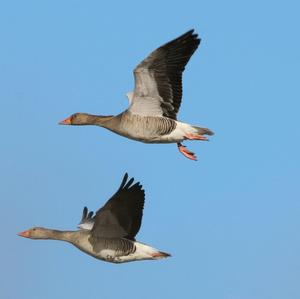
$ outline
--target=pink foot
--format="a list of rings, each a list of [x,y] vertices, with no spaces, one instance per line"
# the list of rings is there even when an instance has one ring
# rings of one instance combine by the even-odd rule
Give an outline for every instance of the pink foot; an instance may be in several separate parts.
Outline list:
[[[180,143],[178,143],[178,148],[181,153],[186,157],[189,159],[196,161],[197,161],[197,159],[196,155],[192,152],[186,149],[187,148]]]
[[[199,135],[191,134],[186,134],[185,137],[186,139],[193,140],[197,140],[208,141],[208,138],[202,135],[198,134]]]

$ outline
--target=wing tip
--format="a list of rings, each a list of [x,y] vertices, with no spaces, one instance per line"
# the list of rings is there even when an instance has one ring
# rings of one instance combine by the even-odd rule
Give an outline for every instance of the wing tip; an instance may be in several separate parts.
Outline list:
[[[85,220],[90,219],[92,218],[94,213],[93,211],[89,211],[87,207],[85,206],[83,209],[81,222]]]
[[[199,45],[201,41],[201,39],[195,31],[195,29],[191,29],[186,32],[173,40],[172,40],[163,46],[170,45],[184,45],[184,47],[187,47],[193,49],[192,53],[196,50]]]
[[[77,226],[78,228],[83,229],[90,229],[91,225],[92,226],[93,221],[92,217],[93,218],[94,213],[93,211],[89,211],[87,207],[85,206],[83,209],[82,217],[81,220]]]
[[[198,35],[198,33],[196,33],[194,28],[193,28],[189,30],[180,37],[189,37],[189,36],[196,40],[200,40],[199,41],[201,40]]]
[[[135,182],[133,185],[134,179],[134,177],[131,177],[128,181],[129,176],[127,172],[126,172],[124,176],[121,184],[119,190],[124,189],[136,188],[136,187],[141,190],[142,190],[143,187],[141,183],[139,182]]]
[[[123,177],[121,184],[119,188],[119,190],[123,188],[125,185],[128,179],[128,173],[126,172]]]
[[[88,212],[88,208],[85,206],[83,209],[81,221],[83,221],[86,217]]]

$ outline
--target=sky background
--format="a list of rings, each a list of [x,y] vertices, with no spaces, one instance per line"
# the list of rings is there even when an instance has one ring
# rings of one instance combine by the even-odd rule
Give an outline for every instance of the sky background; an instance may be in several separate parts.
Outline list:
[[[159,299],[164,298],[263,299],[300,299],[300,168],[299,83],[300,67],[299,14],[300,6],[298,1],[84,1],[10,1],[0,2],[0,107],[1,115],[0,196],[1,200],[0,297],[8,299],[101,298]],[[178,152],[176,145],[150,145],[129,140],[97,127],[75,127],[59,126],[57,122],[76,112],[89,112],[93,114],[117,114],[128,106],[125,94],[133,88],[133,68],[154,49],[194,27],[202,39],[201,45],[188,64],[183,78],[184,88],[182,105],[178,118],[189,123],[207,126],[216,133],[209,142],[185,142],[188,148],[197,154],[198,162],[189,161]],[[60,229],[75,229],[85,205],[96,211],[116,191],[125,172],[139,180],[147,191],[143,222],[137,239],[172,254],[171,258],[158,261],[147,261],[115,265],[96,260],[66,243],[55,241],[34,241],[18,237],[17,233],[33,226],[41,226]]]

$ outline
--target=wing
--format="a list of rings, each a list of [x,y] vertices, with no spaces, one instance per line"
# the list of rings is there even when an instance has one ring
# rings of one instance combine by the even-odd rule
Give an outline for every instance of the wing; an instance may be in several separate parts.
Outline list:
[[[127,182],[128,178],[128,174],[126,173],[118,190],[107,202],[101,209],[99,209],[94,217],[94,224],[91,233],[91,237],[96,239],[100,237],[103,238],[125,238],[133,240],[140,229],[143,211],[145,194],[141,184],[138,182],[133,184],[134,179],[132,178]]]
[[[78,223],[78,228],[86,230],[91,230],[93,228],[94,222],[93,211],[88,212],[88,208],[86,207],[84,207],[81,220],[79,224]]]
[[[194,30],[190,30],[181,36],[160,47],[154,51],[134,69],[135,83],[135,88],[134,93],[129,110],[133,113],[148,116],[163,116],[175,119],[181,103],[182,95],[182,74],[190,58],[200,44],[200,40]]]

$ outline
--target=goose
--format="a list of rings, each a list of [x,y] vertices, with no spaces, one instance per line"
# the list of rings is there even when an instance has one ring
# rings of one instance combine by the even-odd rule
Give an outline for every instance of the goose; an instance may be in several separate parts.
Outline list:
[[[192,160],[197,160],[195,153],[188,150],[182,143],[183,140],[208,140],[206,136],[215,134],[207,128],[200,127],[181,122],[177,120],[177,114],[180,107],[182,96],[182,74],[186,65],[193,54],[200,44],[200,39],[193,29],[184,34],[160,47],[154,51],[136,67],[134,71],[135,85],[134,91],[127,93],[129,104],[129,108],[123,112],[115,116],[111,115],[109,116],[93,115],[85,113],[76,113],[60,122],[61,125],[96,125],[107,129],[127,138],[146,143],[176,143],[180,152],[186,157]]]
[[[137,182],[133,184],[134,178],[128,179],[128,174],[126,173],[118,190],[106,203],[103,207],[98,210],[95,214],[84,207],[81,221],[77,231],[63,231],[38,227],[31,228],[18,234],[20,236],[32,239],[44,239],[59,240],[68,242],[87,254],[97,259],[113,263],[120,263],[143,260],[156,260],[169,257],[169,253],[163,252],[143,243],[136,241],[135,237],[139,230],[141,225],[144,203],[145,194],[141,184]]]

